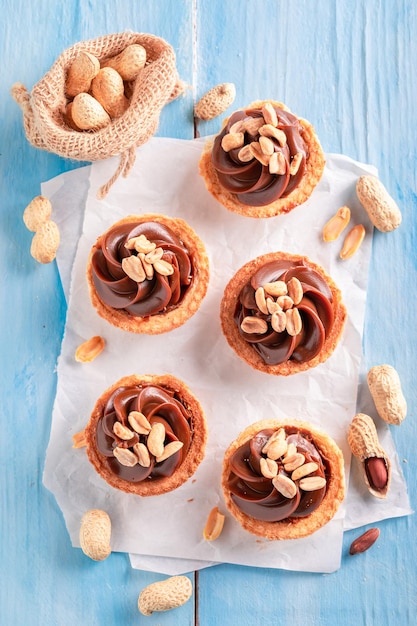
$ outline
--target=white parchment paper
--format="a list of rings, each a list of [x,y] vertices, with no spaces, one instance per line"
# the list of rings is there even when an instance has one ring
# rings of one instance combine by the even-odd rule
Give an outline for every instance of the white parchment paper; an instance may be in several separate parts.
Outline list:
[[[350,469],[350,453],[346,440],[346,430],[356,410],[368,270],[373,230],[355,196],[356,177],[376,170],[339,155],[327,155],[325,174],[310,200],[287,215],[256,220],[228,212],[209,195],[197,170],[203,142],[153,138],[138,150],[135,165],[128,178],[117,181],[104,201],[96,198],[97,190],[115,169],[114,160],[107,160],[63,175],[44,185],[41,192],[51,198],[56,221],[67,233],[58,255],[59,270],[67,293],[71,273],[66,328],[58,364],[58,384],[44,474],[44,485],[53,492],[63,513],[73,545],[79,547],[79,522],[86,509],[104,508],[112,519],[112,550],[129,552],[132,566],[172,574],[193,570],[218,562],[330,573],[340,566],[343,530],[373,521],[357,480],[334,520],[310,537],[296,541],[270,542],[248,534],[228,514],[222,535],[215,543],[202,540],[202,531],[209,511],[216,505],[225,512],[220,485],[223,450],[249,424],[262,418],[300,418],[325,429],[337,441],[345,455],[347,477]],[[275,377],[255,371],[237,357],[224,340],[219,323],[219,306],[225,285],[238,268],[253,257],[275,250],[307,255],[326,269],[340,287],[349,314],[343,337],[331,359],[311,371],[285,378]],[[117,491],[100,478],[88,461],[84,450],[72,449],[72,436],[85,426],[97,397],[120,377],[131,374],[172,374],[185,381],[204,407],[209,433],[206,457],[192,479],[172,493],[144,499]],[[147,212],[160,213],[185,219],[206,244],[211,273],[208,293],[199,311],[183,327],[159,336],[136,335],[116,329],[98,316],[90,303],[85,275],[88,254],[97,237],[122,216]],[[357,254],[347,262],[338,259],[342,240],[324,244],[321,235],[323,224],[345,203],[352,209],[351,225],[364,222],[367,234]],[[398,479],[397,501],[379,503],[377,519],[410,513],[400,466],[393,468]],[[74,351],[81,342],[98,333],[106,339],[106,349],[94,362],[83,365],[74,361]],[[394,444],[386,428],[387,450]]]

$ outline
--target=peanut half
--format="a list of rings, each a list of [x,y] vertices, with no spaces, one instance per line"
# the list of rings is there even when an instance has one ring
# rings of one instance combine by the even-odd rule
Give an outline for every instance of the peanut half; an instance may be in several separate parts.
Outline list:
[[[364,479],[370,493],[374,496],[380,498],[385,498],[389,489],[391,478],[391,463],[386,453],[380,445],[375,425],[371,417],[362,413],[358,413],[353,419],[349,427],[348,434],[348,442],[353,455],[357,458],[360,463]]]
[[[110,541],[111,533],[111,519],[105,511],[97,509],[93,509],[86,512],[82,518],[81,522],[79,538],[82,551],[90,558],[96,561],[100,561],[106,559],[111,553]]]
[[[236,91],[234,83],[222,83],[212,88],[203,95],[195,106],[194,116],[203,120],[210,120],[225,112],[228,107],[232,104],[236,96]]]
[[[358,224],[350,229],[345,238],[343,244],[342,248],[340,252],[340,257],[342,260],[346,260],[352,257],[357,251],[362,243],[365,236],[365,229],[362,224]]]
[[[383,232],[389,232],[395,229],[401,224],[402,218],[401,211],[382,183],[377,177],[369,175],[364,175],[359,178],[357,182],[356,189],[358,197],[369,217],[373,225],[379,230]]]
[[[192,584],[188,577],[184,576],[173,576],[162,581],[156,582],[149,585],[142,590],[138,598],[138,609],[143,615],[150,616],[153,612],[170,610],[184,605],[190,598],[192,594]]]
[[[204,529],[203,534],[204,539],[208,541],[212,541],[218,538],[222,532],[224,526],[225,516],[219,511],[218,507],[214,507],[210,512]]]
[[[342,206],[337,210],[336,214],[331,217],[328,221],[323,228],[322,237],[325,242],[331,242],[336,240],[347,226],[350,220],[351,214],[350,208],[346,206]]]
[[[78,346],[75,352],[75,361],[84,363],[93,361],[103,350],[105,346],[105,340],[100,336],[94,336],[89,339]]]
[[[407,403],[402,391],[400,379],[397,371],[391,365],[383,364],[371,368],[368,373],[367,378],[367,383],[378,413],[381,418],[386,422],[390,424],[398,425],[405,419],[407,412]]]

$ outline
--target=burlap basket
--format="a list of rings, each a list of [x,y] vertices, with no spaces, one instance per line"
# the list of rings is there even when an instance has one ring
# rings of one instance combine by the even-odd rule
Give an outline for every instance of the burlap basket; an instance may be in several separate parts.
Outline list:
[[[51,68],[33,88],[30,94],[22,83],[13,84],[11,92],[13,97],[22,109],[25,132],[28,140],[33,146],[56,154],[62,157],[79,161],[94,161],[120,155],[120,163],[113,177],[100,190],[99,197],[104,197],[113,183],[120,174],[127,176],[134,162],[136,148],[146,142],[157,130],[160,113],[165,104],[184,92],[184,84],[179,79],[176,67],[175,53],[170,45],[162,39],[152,35],[128,32],[103,36],[78,43],[67,49],[60,55]],[[88,51],[102,61],[121,52],[127,46],[136,43],[142,45],[147,51],[147,62],[135,81],[128,85],[131,94],[129,107],[122,116],[114,120],[107,126],[97,131],[76,131],[67,126],[63,116],[67,102],[64,89],[67,70],[79,51]]]

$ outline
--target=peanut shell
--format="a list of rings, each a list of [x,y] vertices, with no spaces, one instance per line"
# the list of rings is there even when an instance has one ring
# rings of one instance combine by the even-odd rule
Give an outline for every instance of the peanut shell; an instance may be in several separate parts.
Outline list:
[[[369,175],[363,175],[358,179],[356,187],[357,194],[360,201],[374,226],[379,230],[383,232],[389,232],[395,229],[401,224],[402,218],[401,212],[398,206],[394,200],[390,195],[383,184],[377,177]]]
[[[23,215],[23,220],[26,227],[32,232],[36,232],[41,225],[42,224],[50,219],[52,208],[50,201],[45,196],[39,195],[32,199],[25,209]]]
[[[386,422],[394,425],[398,425],[405,419],[407,412],[407,403],[402,391],[400,379],[397,371],[390,365],[385,364],[372,367],[369,371],[367,377],[368,386],[376,407],[379,416]]]
[[[65,92],[68,97],[72,98],[80,93],[89,91],[92,79],[96,76],[100,68],[99,60],[93,55],[84,51],[80,51],[75,59],[69,68],[66,79],[65,88]]]
[[[34,259],[43,264],[48,263],[55,259],[60,241],[60,233],[57,224],[51,220],[48,220],[40,225],[32,240],[30,251],[31,254]]]
[[[102,106],[94,97],[87,93],[79,93],[74,99],[72,104],[71,113],[72,119],[76,126],[82,130],[98,130],[106,126],[110,123],[110,117]]]
[[[121,76],[123,80],[128,81],[135,80],[141,70],[145,65],[147,57],[146,49],[139,44],[131,44],[117,55],[108,59],[101,63],[101,68],[110,67],[116,70]]]
[[[204,120],[210,120],[225,112],[228,107],[232,104],[236,96],[236,91],[234,83],[222,83],[212,88],[202,96],[196,105],[194,113],[197,118]]]
[[[129,101],[124,94],[124,84],[121,76],[113,67],[105,67],[100,70],[91,83],[91,93],[96,100],[100,103],[108,114],[112,119],[120,117],[127,109],[129,105]]]

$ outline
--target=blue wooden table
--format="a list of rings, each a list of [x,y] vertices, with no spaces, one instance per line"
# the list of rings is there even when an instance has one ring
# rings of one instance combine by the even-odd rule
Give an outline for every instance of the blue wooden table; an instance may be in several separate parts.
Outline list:
[[[0,260],[1,274],[0,329],[2,398],[1,415],[2,432],[0,530],[0,624],[8,626],[175,624],[223,625],[281,623],[307,626],[360,625],[404,625],[417,623],[417,523],[413,515],[386,520],[378,524],[381,534],[377,544],[365,554],[349,557],[348,548],[358,530],[345,532],[341,569],[329,575],[227,565],[214,566],[190,575],[194,590],[192,600],[176,611],[145,617],[138,613],[136,601],[142,587],[165,576],[132,569],[127,554],[115,553],[103,563],[95,563],[71,546],[62,515],[53,495],[43,487],[42,476],[56,388],[56,366],[65,324],[66,304],[56,264],[39,266],[29,254],[31,235],[22,222],[23,209],[40,191],[40,183],[81,165],[31,147],[25,137],[20,110],[10,96],[10,86],[18,80],[30,88],[42,77],[62,51],[78,41],[125,30],[155,34],[167,40],[175,49],[179,74],[193,88],[163,110],[157,135],[191,140],[194,136],[193,102],[217,82],[234,82],[237,89],[235,108],[264,97],[280,100],[314,124],[325,151],[343,154],[377,167],[380,177],[401,207],[404,222],[395,233],[374,233],[363,345],[365,366],[388,362],[398,369],[408,404],[408,416],[401,426],[391,428],[414,509],[416,505],[417,467],[414,442],[417,437],[415,367],[416,342],[415,305],[417,294],[416,213],[417,207],[416,151],[417,105],[417,5],[414,0],[327,0],[282,2],[278,0],[196,0],[123,0],[119,2],[38,0],[31,2],[1,0],[0,45],[2,53],[0,112]],[[198,125],[201,136],[217,132],[220,119]]]

